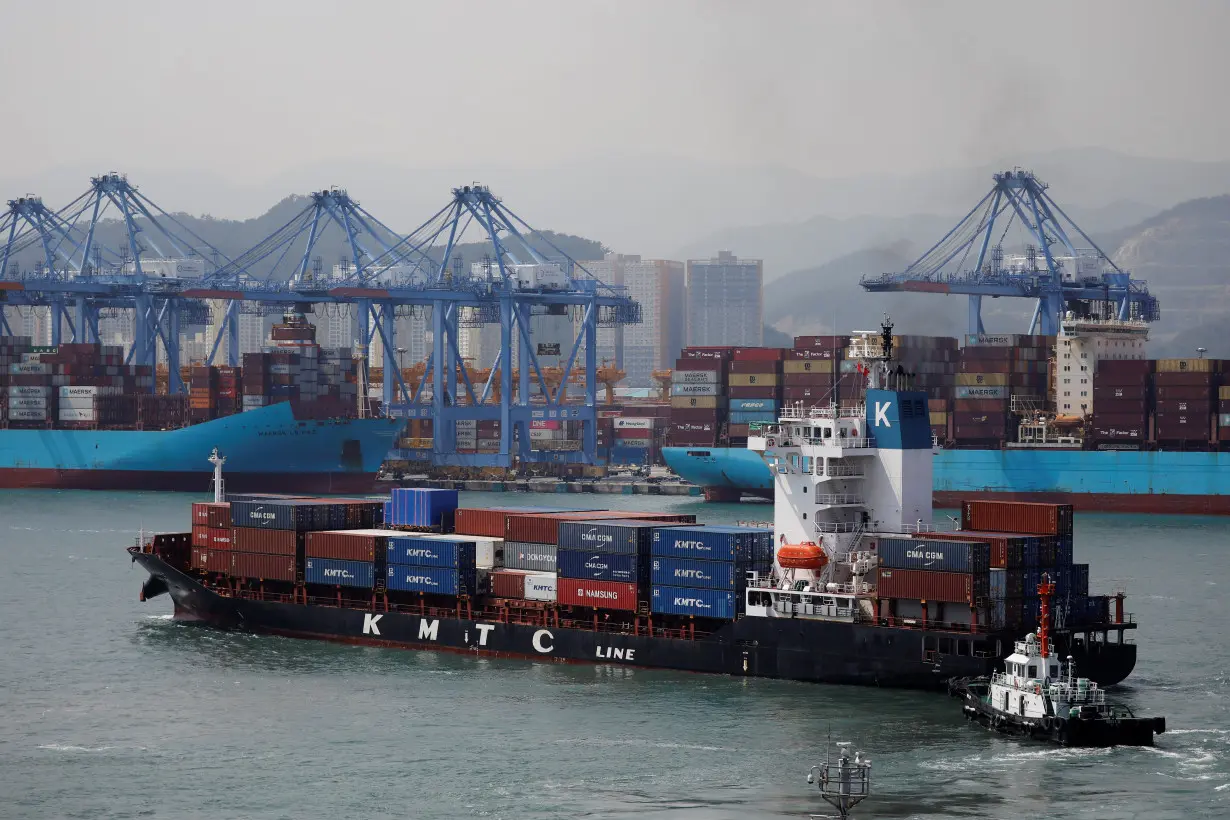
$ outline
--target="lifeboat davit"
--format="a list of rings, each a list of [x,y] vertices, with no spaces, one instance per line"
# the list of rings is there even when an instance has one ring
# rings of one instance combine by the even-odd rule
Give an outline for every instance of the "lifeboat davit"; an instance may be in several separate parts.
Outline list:
[[[785,569],[821,570],[828,562],[827,555],[819,545],[810,541],[806,541],[799,544],[783,544],[777,551],[778,564]]]

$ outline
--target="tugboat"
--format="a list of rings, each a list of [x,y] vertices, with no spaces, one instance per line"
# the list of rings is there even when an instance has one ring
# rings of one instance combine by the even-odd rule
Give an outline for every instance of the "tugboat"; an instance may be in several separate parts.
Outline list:
[[[1137,718],[1128,707],[1107,702],[1103,691],[1096,682],[1077,676],[1074,661],[1070,655],[1064,664],[1052,655],[1049,636],[1049,599],[1055,588],[1048,575],[1044,575],[1039,586],[1040,614],[1038,631],[1015,643],[1015,652],[1005,660],[1005,670],[990,677],[954,680],[950,688],[953,695],[963,699],[963,712],[967,719],[1003,733],[1020,735],[1072,747],[1153,746],[1155,735],[1165,732],[1165,717]]]

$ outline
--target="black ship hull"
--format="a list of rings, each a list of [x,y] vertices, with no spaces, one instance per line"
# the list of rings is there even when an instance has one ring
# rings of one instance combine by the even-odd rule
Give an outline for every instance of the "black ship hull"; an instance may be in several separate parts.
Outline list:
[[[598,619],[592,628],[552,625],[544,613],[543,623],[516,623],[467,617],[462,613],[384,611],[379,607],[330,606],[236,597],[204,585],[198,577],[180,571],[153,552],[132,551],[133,559],[151,574],[142,592],[143,599],[169,592],[178,619],[198,621],[221,629],[381,646],[461,652],[468,654],[559,662],[622,664],[636,667],[832,683],[881,686],[943,691],[951,678],[984,676],[993,672],[1012,645],[1010,637],[935,632],[858,623],[781,618],[744,618],[727,622],[714,632],[693,637],[662,637],[657,634],[605,631]],[[1095,655],[1076,645],[1067,650],[1105,686],[1123,679],[1135,663],[1135,645],[1114,643]]]

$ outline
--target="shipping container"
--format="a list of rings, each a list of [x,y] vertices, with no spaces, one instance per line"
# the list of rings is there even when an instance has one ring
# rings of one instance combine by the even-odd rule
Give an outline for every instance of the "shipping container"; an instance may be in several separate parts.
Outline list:
[[[557,572],[560,577],[633,583],[643,580],[641,571],[647,559],[634,553],[611,553],[561,547],[557,553]]]
[[[359,561],[372,562],[386,551],[389,537],[397,533],[383,530],[344,530],[310,532],[305,534],[305,556],[348,561]]]
[[[506,519],[513,515],[537,515],[577,511],[570,508],[558,507],[511,506],[507,507],[477,508],[458,508],[456,512],[454,532],[458,534],[503,538],[506,530]]]
[[[580,511],[520,516],[511,516],[507,519],[504,536],[506,541],[527,542],[556,545],[559,541],[559,528],[563,523],[608,520],[618,520],[623,524],[625,519],[640,522],[659,522],[668,524],[695,523],[695,515],[677,515],[606,510],[608,511]]]
[[[429,567],[409,565],[394,565],[388,567],[386,573],[386,585],[389,590],[400,591],[429,593],[452,596],[473,595],[477,592],[477,574],[473,569],[463,570],[440,567]]]
[[[236,551],[248,553],[259,553],[294,557],[297,552],[297,547],[303,543],[303,535],[292,530],[276,529],[261,529],[242,527],[234,527],[233,532],[233,547]]]
[[[988,543],[964,540],[947,541],[936,538],[892,538],[882,537],[877,539],[876,546],[880,566],[895,569],[920,569],[949,572],[985,573],[990,566],[989,558],[990,548]]]
[[[782,377],[775,373],[763,373],[759,374],[732,374],[728,377],[730,386],[775,386],[779,384]]]
[[[458,503],[458,491],[451,489],[413,488],[394,488],[390,498],[390,510],[392,518],[384,523],[395,526],[432,527],[451,526]]]
[[[304,531],[315,529],[329,529],[329,521],[322,521],[317,512],[324,502],[317,499],[292,499],[288,500],[236,501],[232,503],[231,511],[233,524],[239,527],[289,531],[293,530]]]
[[[653,613],[691,616],[733,620],[738,610],[736,592],[725,589],[701,589],[654,585],[651,592],[650,606]]]
[[[1073,530],[1073,507],[1068,504],[1056,504],[998,501],[964,501],[962,508],[962,529],[983,531],[1045,535],[1071,535]]]
[[[555,571],[557,567],[557,555],[558,549],[555,545],[529,542],[504,541],[504,564],[506,568],[548,572]]]
[[[524,580],[524,596],[526,600],[553,602],[557,600],[557,576],[552,573],[528,573]]]
[[[772,399],[738,399],[732,398],[729,402],[729,409],[733,412],[776,412],[778,404],[778,402]]]
[[[477,550],[476,543],[461,536],[455,536],[450,539],[426,539],[415,537],[398,536],[389,538],[387,544],[387,563],[392,564],[406,564],[454,568],[473,568],[477,566]]]
[[[230,551],[234,549],[234,540],[233,529],[229,527],[211,527],[208,529],[209,541],[209,546],[212,551]]]
[[[728,561],[712,561],[677,558],[653,557],[650,563],[650,582],[656,586],[685,586],[691,588],[733,590],[746,587],[747,571],[753,569],[767,575],[772,563],[754,564],[739,564]]]
[[[210,544],[210,532],[208,526],[194,523],[191,529],[191,546],[198,547],[208,548]]]
[[[720,380],[720,373],[716,370],[674,370],[672,373],[672,385],[691,384],[717,384]]]
[[[190,568],[202,571],[230,575],[234,570],[234,553],[230,551],[214,551],[207,548],[193,545],[190,552]]]
[[[890,598],[907,598],[933,602],[967,603],[972,604],[989,597],[989,578],[987,573],[979,575],[920,570],[880,568],[877,586],[878,596]]]
[[[264,580],[292,582],[296,579],[294,554],[286,555],[236,551],[232,553],[233,563],[232,573],[236,577],[257,580]],[[266,535],[274,534],[273,531],[256,531]]]
[[[557,582],[557,602],[564,605],[593,607],[607,609],[636,611],[638,599],[637,584],[583,579],[559,578]]]
[[[305,582],[315,584],[323,584],[371,589],[374,585],[374,566],[372,562],[353,560],[339,560],[317,557],[307,557],[305,564]]]
[[[525,579],[529,572],[515,570],[501,569],[493,571],[488,575],[491,595],[498,598],[523,599],[525,595]]]
[[[473,542],[475,546],[475,566],[480,569],[489,569],[502,567],[504,539],[482,536],[462,536],[451,534],[417,533],[413,537],[417,539]]]
[[[679,397],[672,397],[671,404],[672,408],[685,409],[716,409],[718,406],[718,397],[714,396],[681,396]]]
[[[731,526],[697,526],[679,527],[655,528],[652,537],[651,554],[656,557],[668,557],[753,563],[772,561],[774,553],[773,531],[769,529]]]

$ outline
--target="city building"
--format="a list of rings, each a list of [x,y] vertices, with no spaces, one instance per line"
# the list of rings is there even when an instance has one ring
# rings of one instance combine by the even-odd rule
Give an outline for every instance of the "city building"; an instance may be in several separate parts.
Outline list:
[[[720,251],[716,257],[706,260],[691,260],[687,261],[686,328],[686,345],[691,346],[759,346],[763,344],[763,260],[740,259],[728,251]]]

